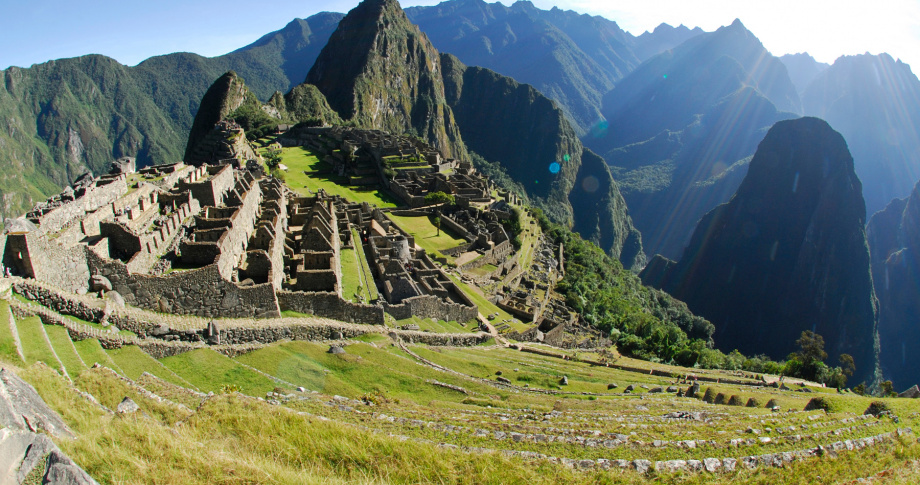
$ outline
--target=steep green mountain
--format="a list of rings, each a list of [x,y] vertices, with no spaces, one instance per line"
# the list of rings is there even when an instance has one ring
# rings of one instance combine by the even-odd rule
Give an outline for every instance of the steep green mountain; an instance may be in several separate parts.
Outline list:
[[[873,279],[879,300],[879,317],[880,363],[885,379],[891,379],[897,389],[903,389],[917,383],[920,375],[920,325],[917,320],[920,310],[920,182],[907,199],[893,199],[885,209],[874,214],[868,222],[867,232],[871,254]]]
[[[813,57],[806,53],[800,53],[796,54],[787,54],[780,57],[780,61],[786,66],[790,79],[801,97],[805,90],[818,75],[829,67],[829,64],[816,61]]]
[[[365,0],[347,14],[321,52],[305,81],[314,85],[324,94],[330,105],[342,118],[363,127],[372,128],[398,133],[415,133],[449,157],[459,158],[467,153],[450,109],[445,100],[439,54],[424,35],[408,19],[396,0]]]
[[[6,127],[0,134],[0,170],[4,175],[0,184],[3,200],[0,215],[7,217],[19,215],[35,203],[88,170],[98,173],[105,170],[113,159],[122,156],[135,156],[141,161],[178,159],[185,135],[151,99],[144,86],[136,81],[130,69],[109,58],[94,55],[78,58],[53,61],[26,69],[12,67],[2,72],[4,81],[0,89],[0,111]]]
[[[657,256],[641,274],[644,283],[663,289],[686,303],[693,312],[708,319],[716,326],[715,343],[721,350],[738,349],[745,354],[764,353],[780,359],[795,349],[795,341],[803,330],[811,330],[823,336],[833,363],[844,352],[853,356],[857,366],[854,382],[871,379],[876,369],[878,355],[877,302],[873,288],[865,229],[865,207],[860,184],[844,139],[824,121],[816,118],[803,118],[776,123],[757,148],[747,174],[731,201],[710,211],[702,218],[682,258],[676,263]]]
[[[406,8],[406,14],[430,37],[433,44],[442,52],[450,52],[466,64],[485,67],[533,86],[560,105],[580,136],[603,119],[600,109],[602,98],[615,84],[647,58],[702,32],[698,29],[674,28],[664,25],[637,38],[619,28],[615,22],[597,16],[581,15],[571,11],[538,9],[530,1],[518,1],[509,7],[497,2],[490,4],[480,0],[450,0],[434,6]]]
[[[587,239],[592,240],[628,268],[641,267],[645,260],[640,236],[633,226],[624,201],[603,159],[585,149],[560,108],[532,87],[486,69],[466,66],[453,56],[442,54],[447,98],[469,148],[491,161],[498,161],[509,175],[524,187],[531,199],[555,221],[571,227]]]
[[[871,214],[885,207],[892,198],[904,198],[910,194],[915,182],[920,178],[920,142],[920,81],[907,65],[886,54],[874,55],[843,56],[816,77],[803,94],[803,103],[807,114],[825,119],[843,134],[847,141],[855,161],[857,173],[863,183],[868,214]]]
[[[798,110],[798,97],[783,65],[765,50],[756,37],[738,21],[713,33],[703,34],[649,60],[624,79],[605,98],[604,110],[610,125],[596,130],[583,138],[585,145],[604,156],[618,181],[648,254],[660,253],[668,257],[677,257],[688,241],[696,223],[702,215],[731,196],[745,174],[747,162],[766,132],[775,122],[796,116],[776,108],[777,104]]]

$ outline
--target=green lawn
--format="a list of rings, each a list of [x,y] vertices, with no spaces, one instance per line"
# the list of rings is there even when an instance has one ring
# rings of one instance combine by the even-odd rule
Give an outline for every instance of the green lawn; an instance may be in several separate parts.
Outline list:
[[[111,358],[101,346],[97,339],[87,339],[73,342],[74,346],[87,366],[92,367],[96,362],[110,368],[125,376],[125,373]]]
[[[358,276],[360,283],[364,288],[368,301],[378,300],[379,296],[372,272],[371,271],[365,253],[361,244],[360,236],[355,228],[351,228],[353,239],[356,243],[356,247],[354,251],[356,258],[356,264],[359,272]]]
[[[63,326],[51,325],[46,325],[44,328],[58,357],[71,377],[74,378],[87,368],[71,342],[67,329]]]
[[[428,216],[398,216],[391,214],[387,216],[403,229],[414,236],[416,244],[430,253],[434,252],[438,252],[456,247],[467,242],[467,241],[455,235],[444,227],[439,232]]]
[[[514,316],[501,309],[487,299],[481,294],[463,282],[453,274],[448,274],[448,277],[479,307],[479,311],[484,317],[494,313],[499,313],[495,319],[490,321],[493,325],[497,325],[504,320],[508,320],[508,324],[516,331],[526,330],[530,326],[523,323],[513,323]]]
[[[465,398],[462,394],[426,383],[429,378],[478,390],[489,390],[494,394],[499,392],[479,384],[414,364],[401,355],[401,351],[382,350],[367,344],[353,344],[345,347],[346,354],[337,355],[328,353],[328,345],[310,342],[296,341],[277,344],[237,357],[239,361],[289,382],[328,394],[337,394],[357,399],[366,393],[380,393],[390,397],[426,403],[432,400],[457,401]]]
[[[133,380],[138,380],[143,373],[147,372],[170,383],[185,387],[189,387],[190,383],[179,376],[138,347],[134,345],[130,345],[115,349],[106,350],[106,352],[118,366],[122,369],[125,376]]]
[[[315,193],[321,188],[331,195],[340,195],[354,202],[366,202],[379,207],[397,207],[398,203],[396,199],[379,186],[371,186],[351,187],[344,185],[346,178],[315,172],[324,168],[328,168],[328,164],[322,162],[310,151],[302,147],[287,147],[282,150],[282,163],[287,166],[289,170],[285,174],[285,181],[290,188],[301,195],[310,195],[305,188]]]
[[[478,276],[484,276],[489,274],[498,269],[498,267],[492,264],[486,264],[480,267],[464,271],[467,273],[472,274]]]
[[[27,364],[31,364],[37,361],[41,361],[53,368],[59,367],[59,361],[54,355],[45,338],[40,318],[35,316],[22,319],[17,320],[17,326],[23,349],[25,360]]]
[[[220,392],[225,385],[238,385],[243,393],[254,396],[263,396],[276,387],[275,383],[266,377],[243,366],[231,359],[211,349],[197,349],[192,351],[162,359],[162,363],[171,370],[203,391]]]
[[[466,327],[455,321],[446,321],[440,320],[436,321],[430,318],[421,318],[414,315],[410,318],[396,321],[394,327],[400,327],[404,325],[414,324],[418,325],[421,331],[428,331],[436,333],[466,333],[478,331],[478,322],[466,323]]]
[[[21,361],[16,346],[14,337],[11,329],[9,323],[10,312],[9,305],[6,301],[0,301],[0,359],[15,363],[21,363]]]

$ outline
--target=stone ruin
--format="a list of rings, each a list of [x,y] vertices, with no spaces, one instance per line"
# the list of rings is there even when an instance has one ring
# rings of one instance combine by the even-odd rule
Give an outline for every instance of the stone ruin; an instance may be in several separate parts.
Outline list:
[[[417,139],[376,130],[363,130],[337,126],[323,128],[303,127],[290,131],[278,140],[284,146],[303,146],[309,149],[330,166],[329,173],[347,178],[349,185],[384,185],[410,207],[420,207],[426,205],[424,198],[430,192],[440,191],[454,195],[461,205],[475,203],[488,204],[491,200],[488,181],[473,168],[471,163],[442,157],[438,150]]]
[[[148,310],[205,317],[278,317],[284,309],[350,322],[383,324],[386,312],[400,319],[415,315],[469,321],[479,312],[421,250],[410,249],[401,272],[393,272],[389,247],[396,234],[405,237],[382,212],[365,204],[355,204],[322,192],[311,197],[294,197],[281,181],[227,164],[192,166],[181,163],[148,167],[138,172],[125,172],[131,164],[114,163],[112,174],[97,178],[87,175],[60,194],[36,206],[21,223],[11,222],[0,240],[4,268],[21,277],[34,278],[66,292],[81,294],[98,291],[117,293],[126,304]],[[340,251],[343,246],[365,252],[373,263],[375,282],[385,299],[371,304],[353,303],[342,298]],[[353,231],[378,237],[366,243],[353,238]]]
[[[244,131],[236,121],[222,120],[215,125],[198,143],[190,153],[185,161],[193,165],[212,164],[231,164],[236,167],[244,166],[248,160],[261,160],[247,140]]]

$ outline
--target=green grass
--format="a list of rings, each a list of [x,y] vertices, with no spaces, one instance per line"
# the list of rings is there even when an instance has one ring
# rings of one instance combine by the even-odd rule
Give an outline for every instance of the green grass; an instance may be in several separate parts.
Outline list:
[[[499,268],[492,264],[487,264],[473,269],[467,270],[464,272],[478,276],[485,276],[497,270]]]
[[[413,316],[410,318],[396,321],[394,327],[400,327],[405,325],[414,324],[418,325],[421,331],[428,331],[436,333],[466,333],[479,331],[477,322],[465,322],[465,326],[455,321],[434,320],[430,318],[421,318],[417,316]]]
[[[379,298],[377,288],[364,251],[360,241],[360,236],[355,228],[351,228],[353,239],[356,243],[356,247],[353,252],[356,258],[357,271],[360,271],[357,275],[359,282],[363,287],[368,301],[373,301]]]
[[[285,181],[290,188],[301,195],[309,195],[306,188],[314,193],[321,188],[331,195],[340,195],[353,202],[366,202],[379,207],[397,207],[398,201],[381,187],[375,186],[348,187],[346,178],[316,172],[324,167],[315,155],[307,149],[302,147],[288,147],[283,149],[282,162],[289,168],[285,175]]]
[[[11,329],[9,323],[10,310],[8,302],[0,300],[0,359],[14,363],[22,363],[16,346],[14,337]]]
[[[116,364],[101,346],[97,339],[83,339],[85,340],[75,341],[73,343],[79,354],[87,366],[92,367],[96,362],[110,368],[123,375],[125,375],[124,371]]]
[[[446,229],[443,225],[439,233],[437,228],[427,216],[398,216],[391,214],[387,216],[403,229],[414,236],[416,244],[429,252],[439,252],[444,250],[453,248],[465,243],[467,241],[455,235],[450,231]]]
[[[45,338],[41,321],[39,317],[35,316],[17,320],[17,326],[21,342],[26,363],[31,364],[37,361],[41,361],[54,368],[59,367],[59,361],[54,355]]]
[[[242,366],[228,357],[210,349],[198,349],[160,360],[164,365],[181,377],[205,392],[220,392],[223,387],[230,384],[238,386],[244,394],[255,396],[262,396],[276,387],[275,383],[266,377]]]
[[[71,377],[76,377],[83,371],[88,369],[77,352],[72,343],[66,327],[54,325],[46,325],[44,328],[58,357]]]
[[[160,422],[170,425],[181,419],[189,417],[189,412],[181,410],[176,406],[172,406],[167,403],[148,398],[136,389],[107,370],[101,369],[92,369],[79,375],[74,381],[75,385],[82,390],[91,394],[103,405],[114,411],[126,396],[139,405],[140,411],[145,413]]]
[[[369,302],[377,298],[377,292],[372,278],[369,279],[370,283],[366,283],[363,279],[362,266],[366,266],[363,256],[359,258],[359,252],[364,252],[360,249],[343,249],[340,251],[342,274],[342,283],[343,297],[347,300],[357,302],[362,301],[357,295],[363,296],[365,302]]]
[[[514,323],[516,317],[501,309],[496,305],[485,298],[482,294],[471,287],[452,274],[447,275],[479,308],[479,313],[485,316],[498,313],[497,317],[490,321],[494,326],[500,324],[504,319],[514,329],[518,331],[525,330],[531,326],[523,323]]]
[[[123,375],[133,380],[137,380],[145,371],[168,382],[184,387],[188,387],[190,383],[182,378],[138,347],[134,345],[130,345],[115,349],[110,349],[105,351],[109,356],[118,366],[123,371]]]

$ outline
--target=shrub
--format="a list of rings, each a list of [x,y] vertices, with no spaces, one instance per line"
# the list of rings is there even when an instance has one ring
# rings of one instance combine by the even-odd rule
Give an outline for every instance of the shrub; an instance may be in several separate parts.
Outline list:
[[[811,399],[806,405],[804,409],[805,411],[818,410],[820,409],[826,412],[833,412],[834,407],[829,399],[823,396],[819,396]]]
[[[702,399],[704,400],[702,401],[709,403],[713,403],[715,398],[715,393],[712,388],[707,388]]]
[[[864,415],[873,415],[877,416],[885,412],[890,411],[890,407],[887,402],[881,401],[872,401],[867,409],[865,410]]]

